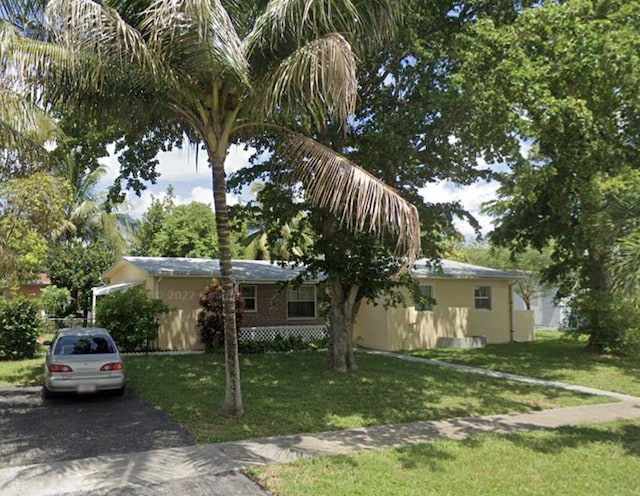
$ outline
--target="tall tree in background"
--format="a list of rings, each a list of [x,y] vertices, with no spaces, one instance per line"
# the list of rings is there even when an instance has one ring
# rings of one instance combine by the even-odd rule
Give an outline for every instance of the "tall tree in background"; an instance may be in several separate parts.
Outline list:
[[[513,155],[508,161],[511,168],[503,175],[499,198],[491,207],[499,222],[491,237],[494,242],[518,250],[530,245],[540,249],[553,240],[552,264],[547,274],[549,280],[560,283],[565,295],[577,295],[578,310],[585,319],[590,332],[589,347],[595,351],[605,351],[615,345],[617,337],[608,320],[614,310],[607,262],[617,235],[604,214],[611,206],[606,191],[610,180],[640,166],[640,120],[640,101],[637,97],[640,69],[637,57],[640,47],[640,1],[571,0],[566,2],[548,2],[524,11],[515,24],[500,26],[488,21],[478,23],[468,35],[464,52],[465,74],[459,78],[461,87],[477,106],[476,131],[490,143],[512,142]],[[486,121],[495,123],[491,133],[486,132]]]
[[[70,309],[80,314],[86,320],[92,304],[92,287],[102,286],[101,276],[117,259],[110,248],[99,242],[80,242],[76,239],[66,243],[57,243],[50,249],[44,262],[48,276],[53,284],[59,287],[66,288],[70,291],[73,301]]]
[[[57,234],[62,229],[64,222],[64,205],[68,202],[71,195],[71,188],[65,181],[39,171],[27,177],[15,177],[5,181],[0,181],[0,284],[10,287],[31,279],[41,268],[48,249]]]
[[[537,296],[543,294],[549,289],[545,279],[544,275],[551,263],[551,251],[549,247],[540,251],[532,248],[527,249],[517,254],[512,254],[507,248],[473,244],[458,247],[456,259],[466,263],[504,270],[521,272],[524,277],[519,279],[514,286],[515,293],[519,295],[523,301],[527,310],[531,309],[532,302]]]
[[[128,214],[121,212],[122,206],[114,207],[108,202],[106,194],[96,190],[99,181],[106,172],[106,166],[100,165],[92,170],[80,163],[74,152],[70,152],[55,166],[55,171],[58,176],[64,178],[72,187],[72,196],[69,202],[65,207],[66,222],[58,238],[63,242],[101,243],[113,251],[116,256],[120,256],[127,251],[133,235],[133,220]]]
[[[39,55],[38,61],[44,69],[38,83],[45,85],[45,96],[52,101],[61,102],[122,122],[125,126],[152,131],[165,123],[177,123],[195,132],[206,148],[212,173],[224,302],[227,385],[222,414],[239,417],[243,412],[237,351],[234,286],[232,272],[224,161],[230,143],[272,124],[276,112],[302,115],[317,127],[330,117],[341,123],[353,112],[356,94],[355,56],[348,41],[383,40],[396,22],[396,1],[356,2],[345,0],[332,2],[285,0],[244,4],[211,0],[158,1],[154,2],[124,1],[52,0],[47,11],[56,28],[57,44],[26,48]],[[414,208],[392,190],[329,149],[299,134],[285,133],[288,149],[298,172],[295,179],[302,181],[310,198],[349,222],[349,228],[394,233],[410,260],[417,254],[419,242],[417,216]]]
[[[197,202],[180,205],[176,205],[173,187],[169,186],[166,195],[161,198],[152,197],[152,202],[137,226],[137,238],[132,250],[133,254],[139,256],[170,257],[218,258],[218,247],[214,212],[209,205]],[[240,225],[231,234],[231,253],[235,258],[242,252],[238,239],[244,235],[246,229]]]

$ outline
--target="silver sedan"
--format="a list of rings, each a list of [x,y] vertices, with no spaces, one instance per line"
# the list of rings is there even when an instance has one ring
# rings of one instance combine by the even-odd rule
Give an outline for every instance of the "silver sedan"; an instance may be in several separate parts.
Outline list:
[[[100,328],[71,328],[59,330],[53,342],[45,343],[50,345],[45,362],[45,383],[43,387],[43,398],[47,399],[58,392],[93,393],[100,391],[111,391],[121,395],[124,391],[125,378],[123,361],[115,343],[107,330]]]

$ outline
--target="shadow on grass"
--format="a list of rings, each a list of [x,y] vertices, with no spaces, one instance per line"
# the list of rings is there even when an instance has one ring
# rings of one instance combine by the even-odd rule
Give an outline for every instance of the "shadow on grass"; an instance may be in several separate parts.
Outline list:
[[[383,357],[358,354],[359,371],[353,374],[337,374],[324,368],[324,352],[306,352],[302,353],[243,356],[241,364],[245,416],[238,420],[224,419],[217,414],[224,397],[225,378],[223,358],[215,355],[126,358],[127,372],[131,386],[147,400],[169,414],[173,419],[191,431],[197,442],[215,442],[309,432],[333,431],[357,427],[524,411],[562,406],[570,399],[576,404],[575,395],[562,391],[517,383]]]
[[[511,434],[505,438],[517,446],[544,454],[554,454],[569,449],[577,448],[592,444],[610,444],[622,447],[626,455],[640,457],[640,424],[625,422],[609,426],[578,426],[564,427],[536,436],[527,433]]]
[[[40,360],[33,360],[17,362],[6,362],[2,364],[3,368],[5,369],[2,373],[1,382],[10,385],[39,385],[43,383],[44,377],[43,373],[44,359]]]
[[[620,448],[626,456],[640,457],[640,426],[636,423],[622,422],[600,426],[590,426],[564,427],[552,430],[542,430],[508,433],[500,437],[500,444],[510,443],[523,450],[536,452],[548,456],[558,455],[568,450],[588,450],[596,446],[606,445]],[[445,467],[445,462],[454,461],[458,458],[454,453],[460,451],[449,449],[438,443],[426,443],[413,446],[402,447],[395,450],[402,467],[409,470],[427,468],[432,471],[441,470],[447,470],[451,467]],[[468,433],[472,436],[458,442],[466,449],[489,453],[496,449],[494,445],[496,435],[481,435],[471,429]]]
[[[576,370],[590,372],[599,369],[610,369],[626,376],[635,381],[640,381],[640,361],[636,358],[607,355],[600,355],[585,350],[586,342],[564,334],[553,332],[544,332],[532,342],[522,343],[511,343],[492,345],[478,349],[434,349],[411,352],[411,355],[468,365],[537,378],[561,381],[566,380],[566,370]]]

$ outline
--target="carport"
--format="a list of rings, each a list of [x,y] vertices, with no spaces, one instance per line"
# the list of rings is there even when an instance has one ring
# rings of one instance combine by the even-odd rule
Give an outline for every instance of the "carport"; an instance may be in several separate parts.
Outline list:
[[[97,297],[110,294],[117,291],[124,291],[130,288],[144,284],[144,281],[133,281],[131,282],[126,282],[109,285],[105,286],[97,287],[92,287],[92,306],[91,317],[92,323],[95,323],[95,313],[96,309]]]

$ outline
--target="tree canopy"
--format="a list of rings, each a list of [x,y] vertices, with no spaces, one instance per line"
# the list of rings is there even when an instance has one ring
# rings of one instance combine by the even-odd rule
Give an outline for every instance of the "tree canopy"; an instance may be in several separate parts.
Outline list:
[[[71,188],[67,182],[42,172],[38,172],[26,177],[16,177],[0,183],[0,284],[10,286],[29,280],[41,269],[43,261],[49,247],[64,225],[64,208],[71,195]]]
[[[608,228],[614,225],[607,217],[611,211],[610,182],[639,167],[640,102],[637,97],[640,67],[638,63],[640,3],[635,1],[570,0],[566,2],[548,2],[524,11],[512,25],[499,25],[489,20],[478,22],[468,34],[464,56],[464,73],[458,80],[478,109],[475,126],[478,133],[503,152],[509,167],[500,177],[502,186],[491,209],[499,222],[490,239],[518,251],[530,245],[540,249],[553,240],[552,264],[547,274],[549,280],[559,283],[565,295],[574,295],[580,303],[578,311],[589,323],[591,348],[600,351],[609,349],[613,334],[606,327],[607,302],[611,291],[607,261],[620,233]],[[488,133],[484,120],[495,123]]]

